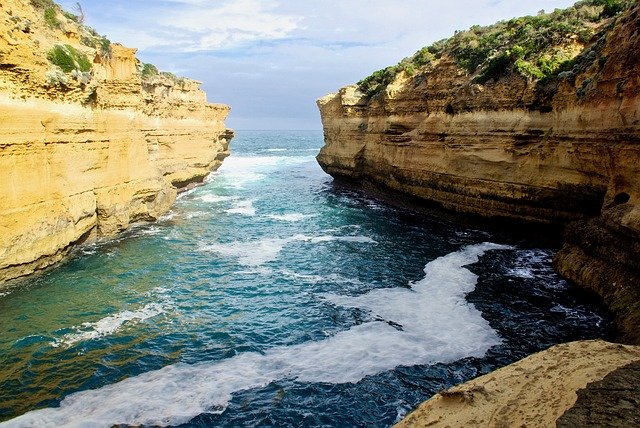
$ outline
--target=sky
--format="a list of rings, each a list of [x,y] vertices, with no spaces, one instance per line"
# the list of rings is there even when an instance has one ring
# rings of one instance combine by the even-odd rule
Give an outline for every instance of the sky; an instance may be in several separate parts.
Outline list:
[[[241,130],[256,129],[290,130],[297,129],[322,129],[315,100],[346,85],[354,83],[377,70],[396,63],[432,42],[451,36],[457,30],[465,30],[475,24],[486,25],[512,17],[537,14],[541,10],[550,11],[572,5],[575,0],[539,0],[532,2],[517,0],[314,0],[79,0],[88,24],[114,42],[138,49],[138,59],[152,63],[162,70],[201,81],[209,102],[229,104],[232,110],[226,122],[229,127]],[[77,13],[76,0],[57,0],[66,10]]]

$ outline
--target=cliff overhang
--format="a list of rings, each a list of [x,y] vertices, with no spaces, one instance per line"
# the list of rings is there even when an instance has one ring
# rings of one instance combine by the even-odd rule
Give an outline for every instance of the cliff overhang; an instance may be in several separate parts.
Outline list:
[[[590,38],[567,37],[544,49],[563,55],[572,55],[566,62],[570,68],[539,80],[519,69],[526,57],[517,57],[515,46],[483,61],[472,71],[459,61],[466,38],[493,34],[491,29],[471,29],[472,35],[458,34],[454,44],[441,43],[419,52],[411,59],[318,100],[326,143],[316,158],[325,171],[334,176],[408,195],[457,213],[478,215],[497,223],[505,219],[527,224],[562,226],[578,222],[566,230],[563,249],[557,254],[554,265],[561,275],[599,293],[615,314],[622,340],[640,343],[637,327],[640,316],[640,267],[637,262],[640,236],[640,85],[640,5],[632,1],[627,11],[586,26],[593,29]],[[528,20],[515,20],[500,24],[501,28],[516,34]],[[410,68],[423,63],[418,70]]]

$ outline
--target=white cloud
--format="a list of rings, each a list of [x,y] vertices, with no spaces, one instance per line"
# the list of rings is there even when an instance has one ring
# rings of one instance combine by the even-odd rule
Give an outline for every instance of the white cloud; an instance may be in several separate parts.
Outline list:
[[[157,21],[161,25],[178,30],[178,39],[182,41],[182,49],[187,50],[211,50],[234,47],[250,42],[257,41],[272,40],[285,38],[298,28],[299,17],[293,15],[277,13],[273,11],[277,4],[269,1],[249,0],[240,0],[228,1],[218,6],[210,6],[210,2],[199,0],[182,0],[178,2],[189,5],[173,11],[170,15],[162,17]]]
[[[81,0],[91,25],[114,41],[138,48],[141,60],[155,63],[159,68],[200,80],[211,101],[229,103],[232,107],[229,125],[241,127],[287,127],[294,128],[320,126],[315,99],[344,85],[355,82],[376,70],[395,63],[426,45],[476,24],[485,25],[500,20],[571,5],[575,0],[539,0],[533,3],[520,0],[174,0],[156,1],[152,0]],[[76,0],[59,0],[72,10]]]

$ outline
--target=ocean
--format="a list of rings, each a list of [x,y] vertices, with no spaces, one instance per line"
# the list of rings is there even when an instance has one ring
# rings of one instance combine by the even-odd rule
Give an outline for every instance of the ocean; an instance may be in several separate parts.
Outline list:
[[[232,154],[205,184],[181,195],[171,211],[156,222],[136,225],[117,237],[79,247],[65,263],[17,283],[0,296],[0,417],[0,426],[80,426],[149,425],[199,427],[274,426],[284,427],[355,426],[387,427],[398,421],[420,402],[443,389],[485,373],[560,342],[609,336],[611,320],[605,310],[553,273],[551,261],[556,249],[518,237],[506,239],[491,232],[388,204],[354,188],[336,183],[321,170],[314,158],[323,143],[321,131],[239,131],[231,144]]]

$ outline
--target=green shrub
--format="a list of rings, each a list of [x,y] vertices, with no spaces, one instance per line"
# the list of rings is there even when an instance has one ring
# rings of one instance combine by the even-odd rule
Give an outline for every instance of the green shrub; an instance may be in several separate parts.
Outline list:
[[[50,62],[59,67],[66,73],[69,73],[75,70],[82,72],[88,72],[92,69],[92,64],[85,54],[77,50],[73,47],[69,45],[55,45],[48,53],[47,57]]]
[[[527,16],[499,22],[488,27],[474,26],[467,31],[458,31],[449,39],[441,40],[421,49],[411,57],[403,59],[400,63],[377,71],[358,82],[359,89],[370,96],[381,91],[394,80],[396,74],[403,70],[412,75],[441,57],[445,52],[454,58],[458,66],[474,76],[477,82],[486,82],[492,79],[497,79],[510,72],[515,72],[532,79],[545,81],[563,72],[567,72],[577,65],[565,52],[574,39],[585,45],[591,42],[594,36],[594,24],[603,24],[605,19],[620,13],[633,5],[636,0],[583,0],[566,9],[557,9],[550,13],[541,13],[535,16]]]
[[[52,28],[60,28],[61,24],[57,17],[57,12],[56,8],[50,7],[49,7],[44,10],[44,18],[47,25]]]
[[[97,47],[99,48],[100,54],[103,58],[111,58],[112,54],[112,52],[111,41],[107,38],[105,36],[101,36],[97,43]]]
[[[603,7],[603,9],[600,16],[604,18],[612,17],[618,14],[627,8],[632,1],[624,0],[593,0],[594,5],[601,6]]]
[[[62,10],[62,14],[68,19],[74,22],[79,23],[79,17],[76,15],[69,12],[63,11]]]
[[[143,63],[141,71],[141,75],[142,79],[147,79],[154,76],[159,74],[159,71],[156,66],[150,63]]]
[[[40,9],[49,8],[55,8],[56,6],[55,2],[52,0],[30,0],[31,5],[36,8]]]

